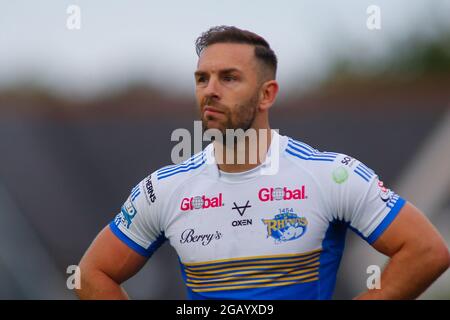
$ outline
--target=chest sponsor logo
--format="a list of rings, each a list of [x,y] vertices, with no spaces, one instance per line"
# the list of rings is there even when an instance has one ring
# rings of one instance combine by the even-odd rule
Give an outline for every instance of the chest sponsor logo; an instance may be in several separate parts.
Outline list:
[[[218,231],[214,233],[206,234],[196,234],[194,229],[187,229],[182,232],[181,236],[180,241],[181,244],[192,243],[200,243],[204,246],[206,246],[210,244],[213,240],[220,240],[222,237],[222,233]]]
[[[259,200],[263,202],[271,201],[288,200],[300,200],[307,199],[306,192],[306,188],[304,184],[300,189],[290,189],[286,187],[267,188],[263,188],[259,190],[258,195]]]
[[[188,211],[200,209],[215,208],[224,206],[223,201],[223,197],[221,192],[218,196],[208,197],[204,195],[200,196],[196,196],[188,198],[183,198],[181,202],[180,209],[183,211]]]
[[[275,215],[274,219],[262,219],[262,221],[267,228],[267,237],[272,237],[275,241],[276,245],[280,243],[294,240],[299,238],[304,235],[307,229],[308,222],[305,217],[300,217],[294,212],[292,208],[285,209],[281,209],[279,214]]]
[[[233,206],[232,210],[236,210],[239,214],[242,217],[248,208],[251,208],[250,201],[247,200],[246,204],[241,206],[240,206],[235,202],[233,202]],[[232,221],[232,226],[234,227],[241,226],[252,225],[252,219],[243,219],[239,220],[236,220]]]

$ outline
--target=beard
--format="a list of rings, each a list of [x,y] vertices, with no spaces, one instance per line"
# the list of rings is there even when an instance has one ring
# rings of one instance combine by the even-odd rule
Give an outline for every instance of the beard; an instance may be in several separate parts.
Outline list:
[[[255,120],[258,106],[258,91],[251,98],[242,103],[238,103],[232,108],[226,105],[214,101],[209,98],[207,98],[203,101],[201,111],[207,105],[216,108],[224,114],[205,116],[203,111],[201,116],[203,131],[204,132],[209,129],[218,129],[222,134],[223,138],[226,138],[226,130],[229,129],[236,130],[241,128],[244,132],[251,128]]]

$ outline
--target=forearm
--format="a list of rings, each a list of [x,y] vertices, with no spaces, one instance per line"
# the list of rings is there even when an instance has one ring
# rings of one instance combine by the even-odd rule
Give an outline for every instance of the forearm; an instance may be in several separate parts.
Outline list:
[[[123,288],[119,284],[104,273],[100,271],[92,271],[82,270],[81,275],[81,288],[76,290],[76,293],[81,300],[93,300],[97,299],[104,300],[128,300],[129,298],[127,294]]]
[[[446,253],[437,252],[433,250],[417,250],[414,248],[405,248],[398,252],[390,259],[381,276],[381,289],[371,289],[355,298],[358,299],[415,299],[431,285],[448,267],[448,255],[446,260]]]

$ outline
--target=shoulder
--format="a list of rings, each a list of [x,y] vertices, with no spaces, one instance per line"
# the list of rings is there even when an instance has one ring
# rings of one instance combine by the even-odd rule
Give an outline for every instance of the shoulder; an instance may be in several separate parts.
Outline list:
[[[286,137],[285,142],[285,147],[284,152],[291,158],[295,160],[296,158],[298,162],[319,163],[331,163],[336,161],[341,154],[336,152],[321,151],[299,140],[294,139],[290,137]]]
[[[180,180],[187,179],[200,172],[205,168],[206,160],[206,149],[196,154],[195,154],[186,160],[178,164],[171,165],[165,166],[159,169],[152,173],[156,179],[162,183],[172,183]]]
[[[165,166],[156,170],[139,182],[139,184],[132,190],[139,190],[144,193],[147,201],[150,205],[156,201],[161,202],[162,199],[166,199],[177,190],[191,179],[193,179],[206,168],[206,163],[205,150],[204,150],[192,156],[188,159],[178,164]]]
[[[376,176],[375,172],[359,160],[352,156],[344,153],[332,151],[322,151],[308,144],[290,137],[286,137],[284,152],[286,158],[290,159],[295,164],[301,167],[305,168],[316,176],[321,177],[331,178],[339,184],[345,181],[351,176],[355,176],[364,181],[370,182],[369,181]]]

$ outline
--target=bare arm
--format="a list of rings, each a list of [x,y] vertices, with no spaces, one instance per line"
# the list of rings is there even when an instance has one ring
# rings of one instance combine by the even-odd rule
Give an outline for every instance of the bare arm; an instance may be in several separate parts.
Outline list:
[[[450,262],[450,255],[446,244],[438,232],[422,213],[410,203],[406,203],[396,218],[381,236],[374,242],[373,247],[382,253],[391,257],[381,276],[381,289],[372,289],[356,297],[356,299],[415,299],[423,292],[444,272],[449,268]]]
[[[128,295],[120,284],[136,274],[143,266],[148,259],[133,251],[113,234],[109,226],[106,226],[98,235],[95,239],[82,258],[79,265],[81,274],[81,288],[75,291],[80,299],[128,299]]]

